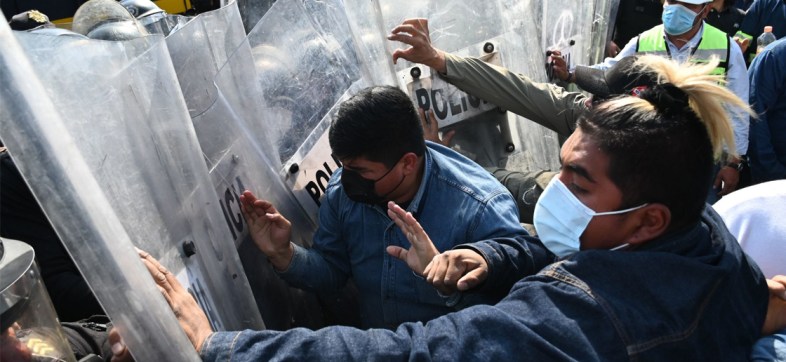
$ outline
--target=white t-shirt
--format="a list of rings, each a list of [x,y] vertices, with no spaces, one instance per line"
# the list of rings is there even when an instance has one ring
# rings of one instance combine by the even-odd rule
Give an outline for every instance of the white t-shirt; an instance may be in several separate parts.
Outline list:
[[[778,180],[759,184],[736,191],[722,198],[712,206],[722,217],[731,233],[735,235],[744,251],[759,265],[765,277],[770,278],[776,275],[786,275],[786,180]]]

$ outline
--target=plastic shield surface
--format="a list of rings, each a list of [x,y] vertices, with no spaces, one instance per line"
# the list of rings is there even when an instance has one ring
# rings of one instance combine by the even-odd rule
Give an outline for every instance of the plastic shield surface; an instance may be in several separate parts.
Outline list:
[[[275,273],[264,254],[255,246],[240,208],[240,194],[246,189],[251,190],[259,197],[271,202],[294,224],[292,241],[302,245],[309,245],[316,224],[304,213],[279,175],[280,165],[277,150],[267,138],[264,125],[253,121],[265,111],[261,105],[262,95],[257,79],[253,61],[236,4],[232,3],[223,8],[200,15],[187,25],[167,36],[167,43],[193,124],[198,137],[227,229],[231,233],[252,288],[259,309],[267,327],[280,330],[298,326],[321,327],[320,309],[312,296],[288,287]]]
[[[550,131],[534,123],[520,120],[501,112],[492,104],[482,101],[478,95],[469,95],[446,82],[423,66],[400,60],[395,67],[398,85],[409,92],[416,106],[434,111],[443,130],[456,129],[455,148],[482,165],[488,167],[513,167],[524,170],[556,167],[558,146],[556,136]],[[520,19],[523,14],[530,11],[534,4],[526,1],[493,1],[480,3],[467,0],[437,1],[402,1],[383,0],[378,2],[377,18],[381,24],[378,28],[387,33],[406,18],[428,18],[431,40],[435,47],[455,54],[476,57],[521,73],[543,73],[544,56],[531,52],[539,47],[535,26]],[[391,62],[390,55],[404,44],[386,41],[386,61]],[[349,0],[348,9],[362,7],[361,1]]]
[[[110,121],[95,117],[70,119],[59,111],[67,104],[58,104],[47,95],[52,93],[40,81],[38,69],[33,67],[6,24],[0,24],[0,68],[0,78],[6,86],[0,90],[0,135],[64,243],[107,313],[121,332],[127,345],[137,360],[195,361],[199,358],[144,266],[140,263],[132,246],[152,247],[151,242],[163,239],[149,233],[140,233],[125,217],[130,216],[134,222],[158,214],[154,207],[146,210],[137,209],[133,200],[118,199],[117,190],[105,176],[101,160],[108,166],[117,161],[116,151],[130,151],[122,144],[102,150],[90,149],[90,144],[103,136],[116,140],[115,133],[122,133],[134,127],[146,128],[144,123],[137,125],[118,125],[116,132],[98,133],[83,132],[91,129],[94,122]],[[64,36],[49,39],[30,39],[40,46],[54,49],[75,44]],[[83,72],[87,80],[79,82],[76,77],[70,78],[81,91],[66,94],[80,94],[86,88],[91,88],[90,72]],[[104,99],[93,98],[100,105],[118,90],[104,87]],[[135,145],[141,148],[157,149],[151,139],[145,139],[146,143]],[[140,243],[138,237],[150,236],[148,244]],[[110,74],[120,68],[102,68]],[[142,173],[134,169],[127,169],[126,173]],[[106,67],[123,64],[106,62]],[[128,55],[135,53],[129,43]],[[56,58],[61,59],[66,53],[58,53]],[[135,42],[140,48],[147,45]],[[154,158],[146,161],[156,163]]]
[[[255,313],[253,298],[231,238],[212,192],[212,188],[191,123],[188,117],[165,44],[160,36],[119,43],[96,41],[51,41],[46,37],[19,33],[19,38],[66,125],[81,140],[79,146],[102,187],[109,191],[117,213],[137,246],[150,252],[164,263],[192,290],[216,329],[261,328],[261,318]],[[90,80],[90,87],[79,83],[79,79]],[[75,80],[62,74],[74,74]]]
[[[307,139],[318,139],[328,129],[319,126],[321,121],[354,83],[362,78],[363,72],[343,5],[338,1],[307,1],[281,0],[275,4],[248,36],[266,108],[256,121],[263,125],[277,147],[287,182],[296,195],[311,192],[306,198],[298,197],[307,213],[316,221],[317,201],[325,189],[318,187],[309,187],[304,191],[303,184],[294,181],[301,175],[309,175],[315,186],[318,182],[326,186],[323,173],[329,176],[337,166],[330,155],[329,148],[319,151],[319,162],[301,164],[302,158],[296,155],[315,154],[309,151],[313,144],[305,145]]]

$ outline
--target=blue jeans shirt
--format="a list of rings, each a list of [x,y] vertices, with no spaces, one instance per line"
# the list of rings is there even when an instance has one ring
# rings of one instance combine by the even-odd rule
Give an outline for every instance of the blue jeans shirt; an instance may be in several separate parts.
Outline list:
[[[746,361],[761,331],[768,304],[769,292],[763,275],[747,257],[712,209],[707,208],[701,222],[651,241],[637,249],[628,251],[589,250],[580,252],[516,283],[508,296],[496,305],[478,305],[423,323],[405,323],[396,330],[373,329],[365,331],[346,327],[329,327],[314,331],[300,328],[282,332],[268,331],[215,332],[203,344],[200,353],[204,361],[257,361],[280,360],[313,361],[391,360],[430,361],[476,360],[480,361],[513,360],[551,361]]]
[[[755,58],[748,71],[750,79],[750,99],[753,110],[757,113],[758,118],[751,119],[749,155],[752,175],[754,182],[763,182],[780,179],[786,179],[786,37],[771,44]]]
[[[291,285],[309,291],[335,291],[342,287],[351,276],[359,292],[361,320],[364,327],[394,328],[405,321],[426,321],[453,311],[456,300],[441,297],[434,288],[422,278],[413,274],[406,264],[387,254],[385,250],[387,246],[394,245],[410,248],[409,242],[382,207],[354,202],[347,197],[340,183],[342,168],[332,175],[319,209],[319,227],[314,237],[311,250],[296,246],[292,261],[288,269],[279,275]],[[518,211],[512,196],[492,175],[470,160],[448,148],[429,142],[424,160],[425,168],[419,189],[407,209],[415,216],[441,252],[463,244],[486,240],[470,247],[484,251],[488,258],[495,258],[508,252],[529,254],[528,247],[522,239],[507,239],[499,242],[486,239],[527,235],[518,221]],[[536,273],[546,262],[531,266],[529,273]],[[546,253],[536,254],[547,258]]]

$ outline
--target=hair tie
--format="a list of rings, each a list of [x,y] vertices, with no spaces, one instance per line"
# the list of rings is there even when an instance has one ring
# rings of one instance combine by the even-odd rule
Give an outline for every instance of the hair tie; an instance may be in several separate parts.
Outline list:
[[[692,111],[689,107],[689,98],[688,94],[678,87],[670,83],[664,83],[662,84],[658,84],[642,92],[641,93],[640,98],[647,100],[660,112],[669,115],[673,115],[682,113],[686,111]]]

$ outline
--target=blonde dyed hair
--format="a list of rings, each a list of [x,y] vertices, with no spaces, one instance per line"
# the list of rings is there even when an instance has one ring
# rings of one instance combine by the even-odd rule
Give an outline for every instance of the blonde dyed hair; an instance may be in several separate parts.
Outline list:
[[[714,159],[719,159],[725,147],[729,154],[736,156],[734,136],[729,111],[736,111],[754,114],[748,105],[724,86],[725,82],[723,75],[709,75],[718,66],[719,60],[715,58],[706,63],[679,64],[662,56],[652,55],[638,56],[633,68],[642,72],[655,74],[658,84],[670,83],[687,94],[689,107],[695,113],[699,120],[706,128],[712,146]],[[604,103],[600,107],[606,108],[631,107],[641,112],[658,112],[657,106],[647,100],[635,97],[621,97]]]

